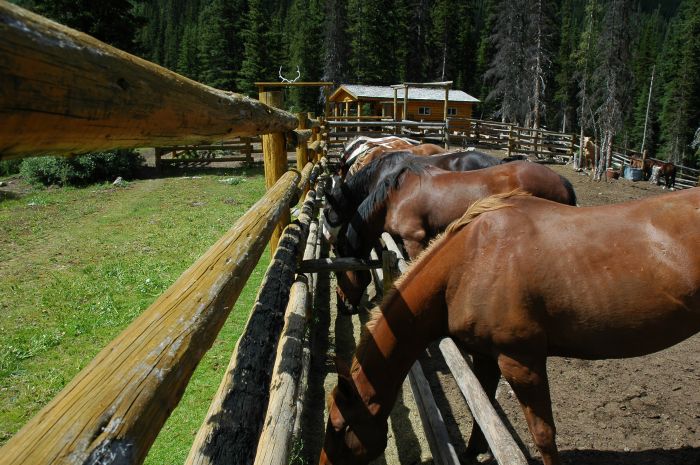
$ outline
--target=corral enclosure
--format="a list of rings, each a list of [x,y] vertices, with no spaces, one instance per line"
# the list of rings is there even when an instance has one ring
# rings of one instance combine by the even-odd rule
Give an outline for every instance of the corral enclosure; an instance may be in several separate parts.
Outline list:
[[[194,366],[212,340],[270,236],[279,246],[248,325],[248,331],[239,343],[217,398],[195,441],[188,463],[210,463],[217,457],[244,456],[259,463],[286,463],[293,438],[305,437],[307,459],[313,462],[320,432],[288,427],[295,418],[288,413],[303,410],[305,387],[297,388],[295,375],[309,368],[311,353],[303,334],[308,291],[321,281],[295,273],[298,260],[314,258],[325,249],[314,239],[305,244],[307,235],[313,239],[321,192],[312,192],[304,201],[298,225],[292,225],[284,235],[279,224],[322,170],[326,142],[317,140],[319,131],[307,131],[300,119],[274,109],[276,95],[262,91],[261,99],[272,105],[265,106],[203,87],[166,73],[191,92],[218,98],[210,103],[215,107],[223,105],[222,119],[230,118],[231,107],[242,108],[251,121],[260,113],[262,118],[254,124],[227,121],[218,137],[232,137],[236,132],[228,127],[248,127],[237,135],[265,134],[262,140],[269,192],[238,223],[79,375],[44,411],[2,449],[1,463],[38,463],[60,457],[79,462],[122,460],[136,463],[143,459],[160,426],[179,399]],[[653,380],[630,387],[624,395],[588,404],[592,397],[580,385],[591,384],[607,392],[629,386],[636,374],[626,375],[630,361],[598,365],[605,373],[592,381],[581,377],[590,363],[554,360],[552,381],[572,375],[570,384],[554,385],[556,414],[559,420],[561,444],[569,463],[608,463],[698,463],[697,397],[692,387],[698,378],[697,336],[678,347],[661,353],[654,363],[659,370],[636,368]],[[106,134],[103,129],[91,129],[88,137],[79,130],[49,133],[31,143],[19,128],[25,126],[39,132],[48,123],[40,114],[7,126],[8,138],[3,152],[20,157],[35,150],[75,150],[86,139],[84,150],[114,146],[114,133]],[[211,122],[208,118],[169,128],[168,136],[150,134],[148,123],[138,127],[112,120],[109,112],[102,116],[113,124],[121,144],[132,145],[147,139],[151,146],[200,145],[210,140],[198,131]],[[452,412],[445,417],[457,448],[470,418],[462,403],[461,411],[454,407],[461,399],[439,359],[424,365],[442,407]],[[648,413],[650,437],[641,434],[625,445],[627,438],[614,435],[601,444],[594,439],[607,420],[618,418],[616,410]],[[351,352],[362,317],[340,317],[331,312],[333,343],[325,350]],[[399,441],[383,460],[389,464],[433,461],[423,443],[423,453],[416,455],[416,443]],[[502,384],[500,401],[524,443],[530,442],[507,386]],[[298,172],[286,172],[285,134],[297,128]],[[394,436],[419,440],[417,423],[405,423],[406,413],[399,404],[396,423],[407,427],[402,433],[394,429]],[[41,21],[12,8],[2,13],[16,16],[18,23],[31,25],[30,30],[43,31]],[[586,427],[586,443],[573,431],[589,409],[598,423]],[[253,387],[238,391],[247,376],[265,376],[266,366],[275,361],[276,368]],[[635,189],[654,194],[661,191],[619,184],[621,200],[635,197]],[[46,24],[48,37],[86,39],[65,30]],[[663,365],[676,365],[672,394],[665,396],[667,381]],[[326,352],[314,354],[316,375],[328,372]],[[275,336],[264,327],[280,332],[288,301],[284,334],[276,362]],[[663,397],[677,399],[678,408],[657,413]],[[15,46],[32,48],[32,39],[15,30]],[[590,190],[582,199],[605,195],[599,184],[587,183]],[[255,424],[267,408],[267,416],[259,445]],[[150,76],[163,76],[164,71],[133,60]],[[317,407],[322,394],[312,375],[308,391],[314,393]],[[268,406],[266,383],[273,384],[273,403]],[[112,59],[120,54],[106,47],[101,53]],[[411,123],[393,122],[392,126],[410,129]],[[1,50],[19,61],[22,54]],[[263,355],[268,358],[266,365],[255,366]],[[567,410],[572,424],[560,420]],[[322,418],[318,409],[305,415]],[[31,75],[20,76],[15,82],[32,79]],[[322,121],[311,121],[311,126],[322,127]],[[332,375],[325,383],[326,388],[333,385]],[[617,433],[625,431],[629,424],[622,424]],[[60,99],[47,104],[65,105]],[[85,430],[75,434],[77,423]],[[565,411],[557,402],[571,406]],[[296,355],[283,355],[288,348]],[[648,359],[638,359],[644,368]],[[240,443],[228,441],[238,436]],[[73,435],[66,443],[64,434]]]

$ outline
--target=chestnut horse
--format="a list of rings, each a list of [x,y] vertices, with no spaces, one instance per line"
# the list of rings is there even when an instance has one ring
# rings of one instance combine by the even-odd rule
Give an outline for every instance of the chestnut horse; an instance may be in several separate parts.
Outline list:
[[[451,172],[432,167],[413,164],[383,182],[361,205],[343,234],[339,234],[336,249],[339,255],[347,257],[368,258],[372,248],[377,244],[382,232],[387,232],[393,236],[400,238],[409,257],[414,258],[427,247],[428,243],[444,230],[449,224],[463,215],[469,206],[478,200],[488,196],[520,189],[538,197],[569,205],[576,205],[576,197],[573,187],[569,181],[544,165],[522,161],[518,161],[474,171]],[[355,311],[370,280],[369,274],[346,270],[344,279],[339,279],[338,283],[351,311]]]
[[[417,156],[427,156],[445,153],[446,151],[443,147],[433,144],[427,143],[429,144],[422,144],[405,148],[389,148],[382,146],[375,147],[359,157],[350,167],[346,176],[353,176],[372,161],[390,153],[394,153],[400,151],[405,151]]]
[[[533,197],[514,194],[491,197],[474,204],[466,214],[428,248],[410,267],[375,312],[353,357],[351,370],[342,370],[332,394],[320,465],[365,464],[382,453],[386,445],[387,419],[409,368],[430,342],[450,335],[462,349],[474,355],[474,370],[486,392],[493,398],[501,373],[510,384],[522,407],[529,429],[546,465],[560,465],[546,367],[548,355],[592,359],[635,357],[651,353],[682,341],[700,330],[700,211],[700,189],[691,189],[636,201],[599,207],[576,208]],[[480,430],[473,430],[468,452],[481,452]],[[580,247],[581,236],[586,238],[587,247]]]
[[[675,187],[676,167],[673,163],[660,161],[648,158],[630,157],[630,166],[634,168],[639,168],[643,170],[643,176],[644,180],[650,180],[652,175],[653,167],[656,166],[660,167],[659,172],[659,176],[657,180],[657,184],[658,186],[663,175],[665,188],[671,189]]]

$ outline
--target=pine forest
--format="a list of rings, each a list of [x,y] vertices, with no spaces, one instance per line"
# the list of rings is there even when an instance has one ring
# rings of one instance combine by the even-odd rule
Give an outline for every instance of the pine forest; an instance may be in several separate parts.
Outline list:
[[[108,0],[24,0],[16,3],[213,87],[256,96],[255,81],[279,81],[279,74],[296,77],[298,67],[301,81],[386,85],[404,82],[454,81],[454,86],[482,101],[474,116],[536,128],[587,134],[599,142],[648,151],[648,155],[696,167],[700,161],[700,0],[395,0]],[[293,89],[287,99],[290,111],[319,111],[323,106],[317,89]]]

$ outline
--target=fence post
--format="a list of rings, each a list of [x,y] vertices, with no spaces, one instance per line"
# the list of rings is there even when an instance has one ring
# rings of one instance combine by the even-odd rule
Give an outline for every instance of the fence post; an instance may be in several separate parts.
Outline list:
[[[514,138],[513,137],[513,129],[512,125],[508,125],[508,140],[507,155],[509,158],[512,154]]]
[[[297,143],[296,152],[296,156],[297,168],[300,172],[305,167],[308,160],[308,154],[307,150],[308,140],[303,140]],[[299,122],[298,127],[299,130],[307,129],[308,126],[307,121],[307,117],[306,113],[301,112],[297,114]]]
[[[286,141],[283,133],[273,133],[271,134],[262,135],[262,144],[266,189],[270,189],[276,182],[287,170]],[[276,249],[284,227],[289,224],[291,219],[288,208],[282,216],[273,233],[270,240],[270,251],[273,256]],[[259,101],[272,107],[280,108],[283,104],[283,95],[281,91],[264,91],[261,89],[259,93]]]
[[[533,145],[534,152],[535,156],[539,158],[538,145],[539,132],[536,128],[532,131],[534,132]]]

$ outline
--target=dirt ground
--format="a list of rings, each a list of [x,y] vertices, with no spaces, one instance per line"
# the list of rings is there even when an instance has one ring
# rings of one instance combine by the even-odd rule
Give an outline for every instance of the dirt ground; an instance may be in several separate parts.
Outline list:
[[[564,465],[700,465],[700,334],[680,344],[649,356],[620,360],[587,361],[556,357],[549,358],[548,368],[558,444]],[[317,300],[314,357],[309,395],[311,405],[306,409],[303,463],[316,463],[325,427],[327,395],[336,383],[332,355],[350,360],[367,313],[350,317],[337,314],[335,307],[335,283],[332,279],[323,283]],[[405,388],[390,418],[389,443],[386,453],[373,463],[390,465],[433,464],[409,389]],[[465,445],[471,430],[471,416],[455,383],[441,359],[435,346],[431,346],[421,362],[441,409],[462,464],[470,463],[465,456]],[[665,193],[662,189],[644,182],[616,181],[598,183],[566,166],[550,166],[557,172],[568,178],[574,186],[581,207],[626,201]],[[522,412],[509,385],[502,379],[497,394],[497,409],[521,446],[530,456],[530,464],[540,464],[541,460],[528,431]]]

